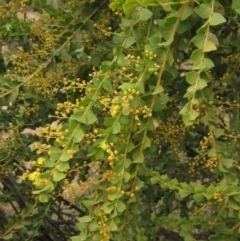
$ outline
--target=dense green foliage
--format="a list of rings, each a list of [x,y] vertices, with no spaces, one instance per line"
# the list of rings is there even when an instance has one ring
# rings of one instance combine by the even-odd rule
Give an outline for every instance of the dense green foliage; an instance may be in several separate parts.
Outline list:
[[[240,190],[239,186],[240,154],[240,119],[240,0],[218,0],[113,0],[70,0],[14,0],[8,1],[0,0],[0,38],[1,42],[0,69],[0,192],[0,240],[86,241],[152,241],[161,240],[172,241],[183,240],[238,241],[240,236]]]

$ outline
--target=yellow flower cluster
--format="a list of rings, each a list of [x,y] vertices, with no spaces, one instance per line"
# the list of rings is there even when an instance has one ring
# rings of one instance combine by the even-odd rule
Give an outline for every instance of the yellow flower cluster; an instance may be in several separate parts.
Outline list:
[[[135,67],[133,68],[132,64],[133,63],[129,62],[129,66],[123,66],[122,68],[119,77],[118,75],[115,81],[114,80],[114,85],[115,89],[117,89],[116,86],[117,82],[119,85],[123,80],[127,80],[128,82],[132,83],[136,82],[139,78],[138,76],[133,73],[135,68],[139,67],[139,64],[135,64]]]
[[[118,155],[117,157],[118,151],[116,150],[114,150],[114,144],[112,143],[109,144],[104,141],[100,144],[100,148],[105,151],[106,151],[108,155],[106,161],[108,161],[111,167],[113,165],[113,161],[116,160],[118,160]]]
[[[216,155],[212,156],[214,157],[209,158],[205,164],[206,168],[207,168],[212,172],[213,172],[215,167],[216,167],[218,163],[218,159]]]
[[[136,115],[135,120],[139,120],[138,115],[143,115],[144,118],[151,117],[152,115],[152,114],[149,107],[145,105],[146,106],[141,106],[136,108],[135,113]]]
[[[101,218],[101,221],[98,221],[98,226],[99,224],[101,228],[100,229],[100,234],[102,235],[102,239],[99,241],[109,241],[110,239],[110,238],[109,234],[111,230],[111,225],[110,227],[107,223],[108,219],[106,216],[103,215],[99,218]]]
[[[106,191],[109,192],[114,192],[118,190],[119,189],[115,186],[111,186],[107,188]]]
[[[212,198],[218,202],[221,203],[223,202],[223,193],[219,192],[218,193],[214,193],[212,194]]]
[[[40,173],[41,175],[40,168],[37,168],[35,171],[31,172],[28,170],[24,173],[22,174],[21,179],[23,180],[27,180],[31,181],[36,188],[40,188],[41,187],[47,183],[47,180],[45,179],[40,178]]]
[[[121,132],[118,137],[118,141],[119,145],[123,145],[128,143],[127,134],[129,133],[124,132],[126,133],[122,132]]]
[[[30,181],[34,181],[39,177],[40,173],[40,169],[38,168],[37,167],[36,171],[32,172],[28,174],[28,180]]]
[[[153,59],[157,57],[157,54],[155,54],[151,51],[146,50],[144,53],[145,56],[152,60]]]
[[[185,136],[187,128],[183,123],[181,119],[178,115],[178,112],[174,112],[175,108],[178,103],[171,101],[167,109],[163,111],[163,113],[162,117],[154,120],[153,124],[155,128],[154,133],[155,131],[155,136],[153,140],[154,143],[161,146],[164,142],[164,145],[168,145],[171,149],[177,156],[179,162],[184,162],[185,156],[183,152],[182,154],[181,147],[181,141]]]
[[[112,27],[108,27],[110,24],[111,26],[110,18],[111,20],[111,15],[109,13],[105,12],[106,13],[102,13],[97,23],[94,24],[94,27],[99,30],[101,34],[98,33],[98,38],[100,39],[102,38],[111,36]]]
[[[69,149],[68,151],[67,149],[67,152],[71,158],[73,157],[76,152],[76,150]]]
[[[98,71],[94,66],[93,68],[93,72],[89,74],[89,77],[98,76],[99,76],[103,73],[102,72],[101,70]]]
[[[109,181],[113,179],[116,175],[112,170],[107,170],[103,173],[102,177],[105,181]]]
[[[126,90],[123,92],[123,95],[122,100],[127,102],[126,103],[126,104],[131,100],[135,97],[133,96],[138,96],[140,94],[139,91],[133,88],[130,88]]]
[[[234,55],[232,54],[229,55],[225,57],[221,57],[221,64],[227,64],[239,62],[239,54]]]
[[[105,141],[100,144],[101,150],[102,148],[105,152],[109,147],[109,146]]]
[[[160,65],[156,63],[154,63],[153,67],[151,67],[147,70],[150,72],[152,72],[156,75],[158,75],[159,70],[161,69],[161,65]]]
[[[99,27],[98,24],[94,24],[94,27],[100,30],[104,36],[108,37],[111,36],[111,32],[112,28],[111,27],[107,27],[106,29],[106,26],[103,30],[100,25]]]
[[[109,96],[105,96],[107,97],[104,97],[100,99],[100,103],[104,106],[103,111],[105,111],[110,108],[111,102],[112,102],[112,98]]]
[[[38,155],[44,152],[48,152],[51,146],[46,144],[43,144],[38,142],[34,142],[32,145],[33,149],[37,150],[36,152]]]
[[[97,137],[101,137],[103,135],[99,133],[98,130],[99,129],[94,128],[96,129],[94,129],[90,132],[85,134],[84,139],[82,140],[86,141],[87,144],[90,144],[91,142],[95,142]]]
[[[110,115],[113,117],[117,115],[117,114],[120,110],[120,106],[116,104],[114,105],[112,105],[110,111]]]
[[[45,184],[46,180],[42,179],[39,178],[40,174],[41,174],[40,169],[39,167],[43,166],[45,162],[46,159],[44,157],[40,157],[36,160],[38,161],[32,161],[25,163],[25,167],[29,169],[32,169],[33,167],[40,166],[34,171],[30,172],[30,170],[25,170],[27,171],[23,173],[21,177],[22,180],[27,180],[27,179],[33,183],[36,187],[39,187]]]
[[[70,114],[73,112],[76,107],[76,104],[74,103],[69,102],[71,101],[66,101],[62,103],[58,103],[57,106],[55,113],[55,114],[61,118],[61,117],[65,118]]]
[[[148,106],[144,105],[141,104],[141,99],[139,98],[140,92],[134,88],[130,88],[124,91],[123,92],[123,96],[119,95],[113,99],[109,96],[100,99],[101,104],[104,106],[103,110],[105,110],[109,109],[110,114],[113,118],[114,117],[122,110],[124,110],[128,112],[128,113],[132,113],[134,114],[134,118],[138,121],[140,126],[140,122],[139,115],[143,116],[143,118],[147,118],[151,116],[152,116],[151,110]]]
[[[129,196],[127,197],[132,197],[134,196],[134,192],[135,192],[139,191],[139,187],[135,187],[134,190],[130,191],[128,191],[120,190],[122,189],[115,186],[111,186],[107,188],[106,191],[109,192],[114,192],[119,191],[124,195]]]
[[[200,173],[207,172],[213,172],[215,167],[217,166],[220,156],[220,155],[213,154],[210,158],[208,155],[208,151],[211,147],[211,138],[209,133],[208,135],[203,137],[203,138],[200,142],[200,154],[194,157],[192,162],[189,163],[189,173],[190,173],[196,178],[197,178],[199,173],[199,175],[203,175]]]
[[[68,129],[62,131],[62,126],[55,125],[57,126],[51,125],[53,126],[48,126],[44,128],[38,129],[37,131],[38,136],[43,137],[45,137],[47,141],[48,141],[53,138],[54,139],[62,146],[64,146],[65,143],[63,141],[65,137],[68,132]],[[46,149],[50,148],[50,145],[36,143],[36,141],[33,145],[34,148],[46,150]],[[42,151],[39,153],[40,154]]]
[[[123,14],[123,13],[120,8],[120,11],[119,9],[117,10],[113,9],[111,10],[114,11],[114,14],[120,16],[124,15]]]
[[[25,109],[25,113],[27,116],[31,116],[31,118],[34,114],[36,117],[36,115],[40,108],[39,109],[39,105],[34,104],[32,107],[28,107]]]
[[[40,166],[44,164],[45,160],[45,158],[41,157],[40,156],[37,160],[37,164],[40,165]]]
[[[140,56],[136,56],[129,54],[125,57],[126,61],[127,59],[132,65],[133,63],[136,68],[139,67],[140,61],[141,61],[141,57]]]

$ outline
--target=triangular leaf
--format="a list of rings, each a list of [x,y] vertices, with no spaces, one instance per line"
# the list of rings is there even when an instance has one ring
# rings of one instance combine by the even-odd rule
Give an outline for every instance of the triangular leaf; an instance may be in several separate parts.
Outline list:
[[[155,89],[152,94],[153,95],[159,94],[160,93],[164,91],[163,87],[161,85],[157,85]]]
[[[225,22],[226,22],[226,20],[221,14],[214,12],[210,21],[210,25],[213,26],[221,24]]]
[[[65,175],[64,173],[57,170],[56,169],[53,173],[53,181],[57,182],[65,178],[66,177],[66,173]]]
[[[78,120],[80,122],[84,124],[88,125],[92,124],[97,121],[97,119],[95,115],[92,111],[91,109],[87,110]]]
[[[145,8],[142,8],[140,11],[139,20],[142,21],[146,21],[146,20],[150,19],[153,14],[151,11]]]

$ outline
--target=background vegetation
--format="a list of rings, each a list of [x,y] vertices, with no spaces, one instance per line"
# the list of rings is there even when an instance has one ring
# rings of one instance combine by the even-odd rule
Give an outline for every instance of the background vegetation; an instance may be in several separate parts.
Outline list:
[[[112,0],[73,0],[69,1],[59,0],[0,0],[0,38],[1,42],[0,69],[0,190],[0,240],[88,241],[176,241],[186,240],[239,241],[240,223],[239,153],[240,65],[240,35],[239,26],[240,0],[218,0]]]

